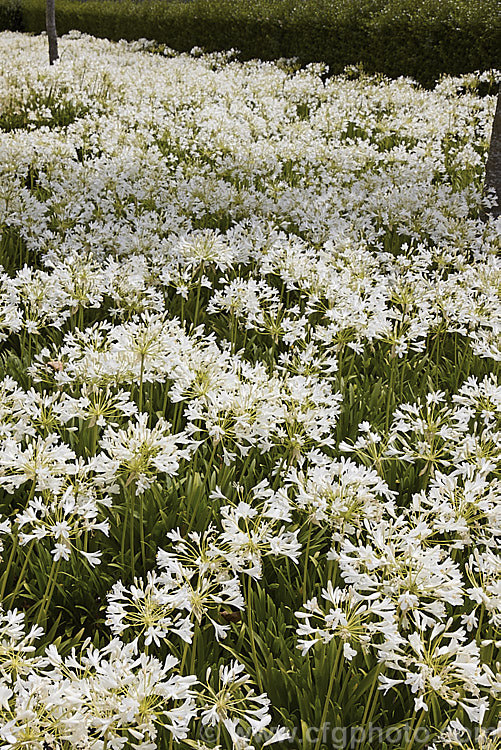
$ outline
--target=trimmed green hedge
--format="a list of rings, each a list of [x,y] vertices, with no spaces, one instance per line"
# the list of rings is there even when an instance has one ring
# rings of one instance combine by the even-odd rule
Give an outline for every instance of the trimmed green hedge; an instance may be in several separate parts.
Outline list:
[[[21,31],[25,30],[24,26],[23,11],[21,7],[21,0],[0,0],[0,30]]]
[[[367,72],[380,72],[392,77],[403,75],[411,76],[425,85],[431,85],[442,73],[455,74],[501,66],[501,16],[498,0],[251,0],[68,0],[56,0],[57,32],[63,34],[72,29],[116,40],[144,38],[153,39],[180,51],[188,51],[196,46],[209,51],[238,48],[243,59],[258,58],[296,57],[301,64],[319,61],[327,63],[331,73],[341,72],[348,65],[361,64]],[[0,0],[0,24],[5,28],[16,28],[39,33],[45,26],[45,0]]]

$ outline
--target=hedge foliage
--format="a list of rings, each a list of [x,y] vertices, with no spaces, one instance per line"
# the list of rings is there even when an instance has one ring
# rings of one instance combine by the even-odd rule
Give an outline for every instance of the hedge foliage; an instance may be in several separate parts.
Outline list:
[[[112,39],[152,39],[180,51],[190,51],[194,46],[210,51],[234,48],[240,50],[242,59],[258,58],[267,59],[296,57],[301,64],[319,61],[327,63],[331,73],[339,73],[348,65],[362,65],[367,72],[380,72],[392,77],[407,75],[428,86],[444,73],[456,75],[476,70],[501,66],[501,15],[498,0],[252,0],[100,0],[56,0],[57,26],[60,35],[72,29]],[[45,0],[0,0],[0,23],[2,28],[38,32],[45,28]]]

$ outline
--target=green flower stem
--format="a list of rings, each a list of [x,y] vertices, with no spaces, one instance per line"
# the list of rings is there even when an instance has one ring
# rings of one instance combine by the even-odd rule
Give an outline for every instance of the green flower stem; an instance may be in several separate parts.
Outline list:
[[[365,706],[364,713],[362,718],[361,725],[364,729],[364,737],[365,735],[365,729],[369,726],[375,711],[377,703],[378,694],[376,690],[378,679],[382,669],[382,665],[378,665],[375,670],[374,678],[373,678]]]
[[[218,443],[214,443],[211,452],[208,463],[206,464],[205,471],[205,478],[203,481],[203,487],[199,487],[197,502],[194,508],[190,508],[190,521],[188,526],[187,533],[191,531],[195,520],[196,514],[202,495],[210,491],[210,482],[214,460],[216,454]],[[193,461],[193,469],[191,474],[194,478],[196,474],[194,469],[195,465]]]
[[[385,425],[385,429],[386,433],[388,433],[390,425],[391,406],[392,400],[392,395],[394,390],[395,378],[395,372],[397,365],[396,356],[391,359],[390,377],[387,395],[386,412]]]
[[[17,528],[13,534],[13,539],[11,551],[9,557],[6,568],[2,576],[0,590],[0,603],[3,599],[9,576],[10,570],[18,549],[18,533]]]
[[[336,587],[336,582],[338,574],[339,560],[335,559],[336,560],[329,560],[327,564],[327,574],[326,581],[331,581],[334,588]]]
[[[200,625],[196,625],[194,631],[193,639],[191,645],[192,647],[190,663],[190,669],[189,674],[195,674],[195,667],[197,647],[198,634],[200,629]]]
[[[176,404],[172,421],[172,434],[176,434],[178,431],[178,424],[180,416],[181,410],[181,401],[178,401]],[[166,394],[164,398],[163,411],[164,416],[165,414],[167,404],[166,402],[168,394],[168,390],[166,387]]]
[[[302,599],[304,604],[307,598],[306,591],[308,572],[308,565],[309,555],[311,543],[311,537],[312,525],[310,521],[308,530],[308,534],[304,560],[304,566],[302,586],[302,592],[303,596]]]
[[[467,357],[470,356],[470,362],[472,353],[471,348],[469,341],[464,345],[464,351],[461,357],[460,363],[455,369],[455,379],[454,390],[457,391],[461,379],[466,379],[465,372],[465,365]],[[470,370],[470,366],[468,366],[468,374]]]
[[[140,538],[141,558],[143,573],[146,574],[146,546],[144,526],[144,493],[141,493],[138,498],[139,504],[139,530]]]
[[[179,674],[182,675],[188,651],[190,644],[189,642],[185,642],[184,646],[181,660],[179,668]]]
[[[133,579],[135,575],[135,545],[134,522],[135,500],[135,483],[132,483],[132,492],[129,492],[130,498],[129,506],[130,514],[130,522],[129,535],[130,541],[131,563],[131,574]]]
[[[479,646],[482,639],[482,627],[485,609],[485,605],[483,603],[481,606],[479,619],[477,629],[476,638],[476,642],[477,646]]]
[[[127,509],[125,509],[122,528],[121,545],[120,555],[121,565],[121,569],[125,571],[125,543],[127,527]]]
[[[201,268],[201,275],[198,283],[195,310],[193,319],[192,328],[196,328],[198,321],[198,317],[200,308],[201,282],[201,276],[203,275],[204,265],[202,261]]]
[[[90,443],[89,456],[95,456],[97,452],[97,448],[99,433],[99,428],[96,423],[90,430],[91,433],[90,438]]]
[[[340,692],[337,698],[338,705],[342,705],[343,698],[347,687],[350,681],[350,676],[352,673],[350,669],[348,668],[345,675]]]
[[[252,656],[254,665],[256,678],[260,693],[263,693],[263,685],[260,667],[257,656],[253,623],[252,608],[252,580],[251,576],[248,576],[247,587],[247,621],[249,632]]]
[[[416,722],[416,715],[414,714],[413,730],[411,735],[410,740],[405,749],[406,750],[414,750],[415,746],[414,745],[414,741],[416,737],[417,732],[424,718],[426,713],[423,708]]]
[[[245,473],[249,467],[251,462],[253,452],[251,448],[248,453],[242,466],[242,468],[240,472],[240,480],[243,481],[244,479]]]
[[[286,460],[286,458],[284,454],[282,454],[279,465],[277,471],[276,477],[272,487],[273,491],[277,490],[279,486],[281,481],[283,481],[282,471]]]
[[[236,317],[232,309],[230,329],[231,333],[231,354],[235,354],[236,345],[237,331],[237,326]]]
[[[26,553],[24,561],[13,592],[10,593],[5,599],[6,603],[10,598],[14,602],[16,597],[20,590],[24,581],[26,571],[33,548],[34,548],[35,540],[31,540],[30,544]]]
[[[55,587],[60,566],[60,559],[56,562],[54,559],[50,571],[46,591],[42,600],[40,606],[37,616],[37,621],[44,626],[47,613],[53,594]]]
[[[143,404],[143,390],[144,368],[144,353],[141,354],[140,373],[139,391],[138,396],[138,408],[139,412],[142,412]]]
[[[335,662],[332,669],[322,714],[319,726],[319,733],[314,750],[319,750],[322,740],[322,733],[328,712],[335,680],[338,674],[338,670],[342,653],[343,651],[341,643],[339,643],[338,646]]]

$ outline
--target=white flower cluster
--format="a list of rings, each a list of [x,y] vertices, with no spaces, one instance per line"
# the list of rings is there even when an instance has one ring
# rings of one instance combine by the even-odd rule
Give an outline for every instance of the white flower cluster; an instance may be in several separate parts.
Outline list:
[[[268,633],[253,611],[278,592],[288,601],[282,625],[299,636],[293,643],[307,659],[324,644],[337,648],[335,660],[362,685],[373,668],[379,682],[364,710],[365,719],[393,686],[401,692],[403,709],[428,715],[445,737],[494,715],[501,692],[501,505],[500,501],[501,393],[496,374],[501,358],[500,223],[483,215],[495,199],[481,191],[495,98],[478,96],[471,78],[445,79],[428,92],[406,79],[325,77],[315,64],[291,73],[285,64],[234,61],[231,54],[152,55],[148,42],[114,44],[75,33],[61,39],[59,65],[47,67],[45,39],[2,32],[0,43],[0,171],[0,600],[0,739],[5,750],[141,748],[151,750],[177,740],[202,748],[192,727],[216,728],[215,748],[251,749],[287,736],[271,730],[272,705],[261,684],[269,674]],[[73,644],[74,622],[53,643],[30,618],[46,627],[64,593],[60,575],[95,578],[97,564],[110,575],[105,616],[112,638]],[[222,650],[236,647],[244,664],[222,662]],[[196,648],[211,661],[203,685]],[[409,386],[412,367],[422,368],[422,388]],[[37,563],[37,585],[26,583]]]
[[[413,494],[409,506],[396,508],[392,494],[377,473],[350,461],[314,463],[307,474],[293,471],[289,474],[297,503],[312,524],[327,523],[343,532],[332,534],[333,545],[327,557],[338,565],[345,587],[333,589],[330,581],[322,594],[327,606],[321,607],[316,598],[306,602],[304,610],[299,611],[298,646],[305,652],[318,642],[328,643],[337,636],[343,645],[345,659],[352,660],[360,650],[367,654],[372,651],[386,671],[400,673],[400,677],[378,676],[382,690],[408,684],[415,697],[415,710],[429,710],[437,696],[453,707],[461,707],[472,722],[481,724],[493,701],[499,700],[499,680],[489,659],[501,646],[501,582],[499,477],[501,410],[500,389],[492,376],[480,381],[471,376],[448,404],[444,393],[430,392],[424,403],[405,404],[396,409],[385,441],[366,424],[353,445],[340,446],[371,463],[380,443],[386,444],[379,452],[380,469],[397,460],[423,467],[420,473],[432,472],[426,490]]]
[[[108,746],[116,750],[129,746],[146,749],[155,747],[159,728],[166,729],[175,741],[188,738],[193,721],[199,716],[203,724],[226,727],[239,750],[251,748],[253,734],[259,735],[270,722],[269,699],[264,695],[255,695],[249,676],[236,661],[220,668],[223,688],[217,696],[210,685],[200,685],[195,675],[180,675],[176,656],[169,655],[162,661],[139,650],[137,640],[126,644],[116,637],[99,650],[86,641],[77,652],[75,648],[64,658],[55,645],[48,646],[42,656],[35,656],[35,641],[43,635],[42,629],[35,627],[25,633],[24,613],[0,610],[0,737],[4,748],[36,748],[43,745],[102,750]],[[265,745],[282,739],[288,735],[282,728],[270,735]],[[247,740],[236,732],[238,727],[252,728]]]
[[[43,63],[43,41],[4,33],[0,53],[8,58],[10,73],[0,98],[8,101],[12,128],[16,127],[15,115],[50,89],[50,110],[44,121],[0,133],[0,222],[13,242],[45,258],[45,269],[24,268],[0,277],[0,329],[4,337],[23,330],[35,334],[78,317],[78,312],[107,304],[118,315],[168,309],[170,292],[185,297],[200,284],[208,296],[207,313],[226,312],[236,325],[291,344],[305,339],[358,349],[374,341],[388,342],[396,356],[422,349],[427,336],[438,329],[468,336],[477,355],[499,359],[500,320],[497,293],[500,274],[497,226],[470,215],[482,205],[478,186],[484,164],[494,98],[479,98],[471,91],[455,96],[459,81],[443,81],[433,92],[418,91],[411,81],[350,80],[340,77],[323,82],[315,65],[292,76],[278,66],[221,64],[208,57],[175,56],[167,59],[88,37],[63,39],[60,64],[49,71]],[[121,362],[129,377],[156,348],[133,327],[116,333],[115,346],[123,347],[131,336],[137,364]],[[54,113],[65,109],[71,97],[75,113],[62,127]],[[294,304],[280,296],[278,280],[294,293]],[[254,276],[234,272],[252,263]],[[312,325],[314,311],[323,315]]]
[[[114,634],[121,635],[130,628],[135,638],[144,634],[144,644],[149,645],[153,640],[158,647],[174,633],[190,644],[193,638],[193,623],[200,623],[206,616],[214,629],[217,640],[224,639],[230,627],[216,621],[222,606],[234,611],[243,610],[245,605],[239,575],[244,573],[254,579],[262,578],[263,558],[284,556],[297,563],[302,549],[297,537],[298,532],[288,530],[286,524],[292,522],[290,502],[284,493],[274,493],[264,480],[252,490],[251,504],[242,500],[235,506],[221,506],[219,513],[222,532],[210,525],[204,534],[192,531],[183,537],[178,528],[167,533],[170,549],[159,549],[157,556],[157,565],[160,572],[151,572],[146,583],[136,579],[133,586],[126,588],[121,581],[115,584],[108,597],[107,623]],[[218,489],[211,496],[212,500],[226,499]]]

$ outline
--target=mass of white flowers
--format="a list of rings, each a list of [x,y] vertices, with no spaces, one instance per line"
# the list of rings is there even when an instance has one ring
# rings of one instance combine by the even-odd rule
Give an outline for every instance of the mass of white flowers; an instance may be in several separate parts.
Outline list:
[[[483,181],[495,100],[478,87],[501,80],[499,71],[442,80],[430,91],[411,80],[349,74],[331,77],[320,63],[300,69],[293,60],[237,62],[233,53],[192,54],[71,33],[60,40],[60,61],[48,67],[45,37],[0,33],[0,736],[1,750],[169,750],[179,748],[254,750],[301,736],[305,750],[331,747],[320,731],[311,743],[307,727],[406,726],[410,732],[399,748],[413,750],[425,728],[429,750],[445,747],[496,748],[501,740],[501,386],[497,383],[501,356],[501,223],[487,214],[496,197],[483,191]]]

